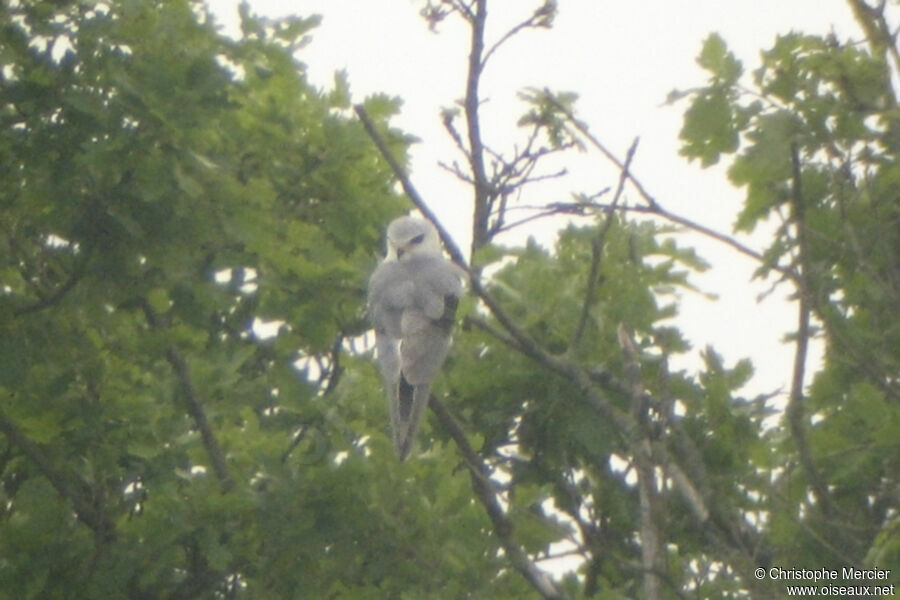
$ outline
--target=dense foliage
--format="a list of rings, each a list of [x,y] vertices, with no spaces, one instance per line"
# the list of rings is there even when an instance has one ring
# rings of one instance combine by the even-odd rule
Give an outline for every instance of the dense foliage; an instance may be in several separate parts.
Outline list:
[[[36,598],[658,598],[781,597],[785,582],[753,577],[754,569],[872,567],[900,571],[900,204],[900,107],[891,79],[900,63],[885,11],[851,0],[868,44],[794,33],[779,38],[751,79],[717,35],[706,40],[698,62],[711,73],[707,85],[686,94],[683,154],[708,166],[728,156],[732,182],[747,191],[737,233],[777,220],[770,246],[758,255],[760,275],[775,273],[797,293],[798,329],[789,333],[797,349],[787,410],[775,423],[768,397],[746,398],[738,393],[753,375],[749,359],[728,366],[708,347],[699,373],[674,372],[668,359],[689,349],[677,328],[677,292],[691,288],[690,273],[708,267],[694,252],[673,241],[672,215],[649,196],[640,208],[619,203],[624,185],[640,186],[625,162],[615,198],[546,205],[582,219],[560,232],[555,248],[502,246],[493,239],[506,227],[507,200],[545,155],[599,144],[573,115],[575,95],[530,90],[521,153],[488,167],[477,126],[487,0],[424,2],[423,14],[437,30],[444,19],[461,18],[472,27],[470,74],[465,101],[443,115],[463,154],[474,197],[472,292],[461,306],[455,343],[414,456],[404,464],[394,458],[363,312],[366,279],[378,258],[382,225],[409,207],[395,190],[395,176],[350,108],[347,83],[341,75],[327,92],[305,82],[301,48],[316,19],[268,21],[243,10],[241,39],[221,37],[202,4],[183,0],[127,1],[6,0],[0,14],[0,600]],[[386,125],[400,103],[378,95],[362,106],[401,165],[410,139]],[[826,363],[804,389],[806,344],[816,335],[826,342]],[[578,572],[551,579],[541,565],[560,550],[580,559]],[[547,0],[513,32],[551,26],[557,3]],[[261,322],[281,323],[277,335],[261,336]]]
[[[710,165],[729,152],[737,155],[728,172],[732,182],[747,189],[746,201],[736,223],[737,230],[751,230],[767,219],[780,223],[760,265],[761,274],[778,268],[797,293],[801,321],[794,335],[799,346],[815,335],[826,341],[825,364],[806,393],[795,389],[782,426],[762,435],[771,444],[769,454],[757,467],[771,474],[771,480],[759,490],[771,519],[767,531],[776,563],[823,568],[865,564],[895,566],[900,559],[898,502],[900,489],[900,320],[900,208],[898,154],[900,150],[900,117],[897,94],[890,81],[900,68],[894,38],[885,37],[885,14],[856,1],[850,3],[870,37],[867,45],[796,33],[780,36],[753,75],[753,90],[740,87],[742,66],[715,35],[706,41],[699,63],[711,72],[710,86],[696,93],[686,116],[684,154]]]
[[[491,546],[476,527],[468,527],[479,541],[465,541],[466,522],[482,518],[476,509],[446,527],[434,525],[465,488],[465,481],[431,484],[376,465],[394,458],[386,454],[367,462],[355,453],[337,468],[334,453],[353,449],[353,429],[378,431],[383,423],[380,398],[372,392],[345,404],[321,400],[343,340],[363,332],[361,301],[384,223],[401,210],[387,167],[378,159],[361,126],[348,115],[344,85],[327,95],[308,86],[292,53],[315,22],[301,19],[271,23],[245,15],[241,42],[219,36],[200,5],[178,2],[4,2],[0,19],[0,153],[2,157],[0,283],[0,478],[0,598],[195,598],[247,591],[255,598],[316,597],[378,585],[378,596],[421,582],[425,591],[442,587],[434,572],[439,557],[451,585],[504,586],[475,574],[497,572],[490,560],[451,548]],[[251,327],[255,318],[285,321],[277,341],[258,340]],[[380,121],[396,110],[394,101],[373,97],[366,106]],[[303,377],[293,362],[316,366],[322,382]],[[402,485],[420,493],[396,495]]]

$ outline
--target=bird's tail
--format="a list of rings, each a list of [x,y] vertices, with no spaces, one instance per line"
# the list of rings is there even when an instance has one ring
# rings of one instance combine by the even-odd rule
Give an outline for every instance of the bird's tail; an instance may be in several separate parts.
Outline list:
[[[412,448],[414,441],[428,402],[430,391],[430,384],[411,385],[401,374],[396,404],[392,408],[392,419],[394,444],[400,460],[405,460]]]

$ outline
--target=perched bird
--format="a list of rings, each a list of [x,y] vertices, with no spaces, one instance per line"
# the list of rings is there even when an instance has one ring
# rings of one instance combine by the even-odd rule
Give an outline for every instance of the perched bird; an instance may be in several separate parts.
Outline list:
[[[368,313],[375,329],[377,358],[386,389],[394,446],[402,461],[409,453],[429,398],[431,383],[438,373],[449,349],[456,308],[462,294],[464,271],[443,256],[437,231],[429,221],[411,217],[400,217],[390,223],[387,229],[387,255],[373,273],[369,281],[368,298]]]

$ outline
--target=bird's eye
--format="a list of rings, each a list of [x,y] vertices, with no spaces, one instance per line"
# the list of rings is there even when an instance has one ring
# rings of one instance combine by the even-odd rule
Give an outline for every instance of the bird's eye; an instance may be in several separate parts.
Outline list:
[[[419,244],[423,242],[425,235],[426,234],[420,234],[410,239],[410,244]]]

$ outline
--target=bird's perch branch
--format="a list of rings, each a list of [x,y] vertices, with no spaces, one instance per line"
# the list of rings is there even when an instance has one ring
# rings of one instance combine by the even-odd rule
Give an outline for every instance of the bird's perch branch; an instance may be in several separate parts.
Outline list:
[[[446,249],[455,263],[468,271],[469,267],[467,262],[459,247],[449,233],[443,226],[435,214],[428,206],[411,181],[405,169],[393,154],[384,139],[378,131],[362,104],[356,104],[354,109],[367,133],[400,182],[406,194],[416,207],[436,228]]]
[[[566,596],[548,574],[541,570],[514,539],[514,524],[507,516],[496,494],[488,466],[471,446],[462,427],[442,403],[432,395],[429,402],[431,408],[444,428],[451,436],[462,454],[470,473],[473,490],[491,520],[495,534],[513,565],[528,582],[547,600],[564,600]]]

